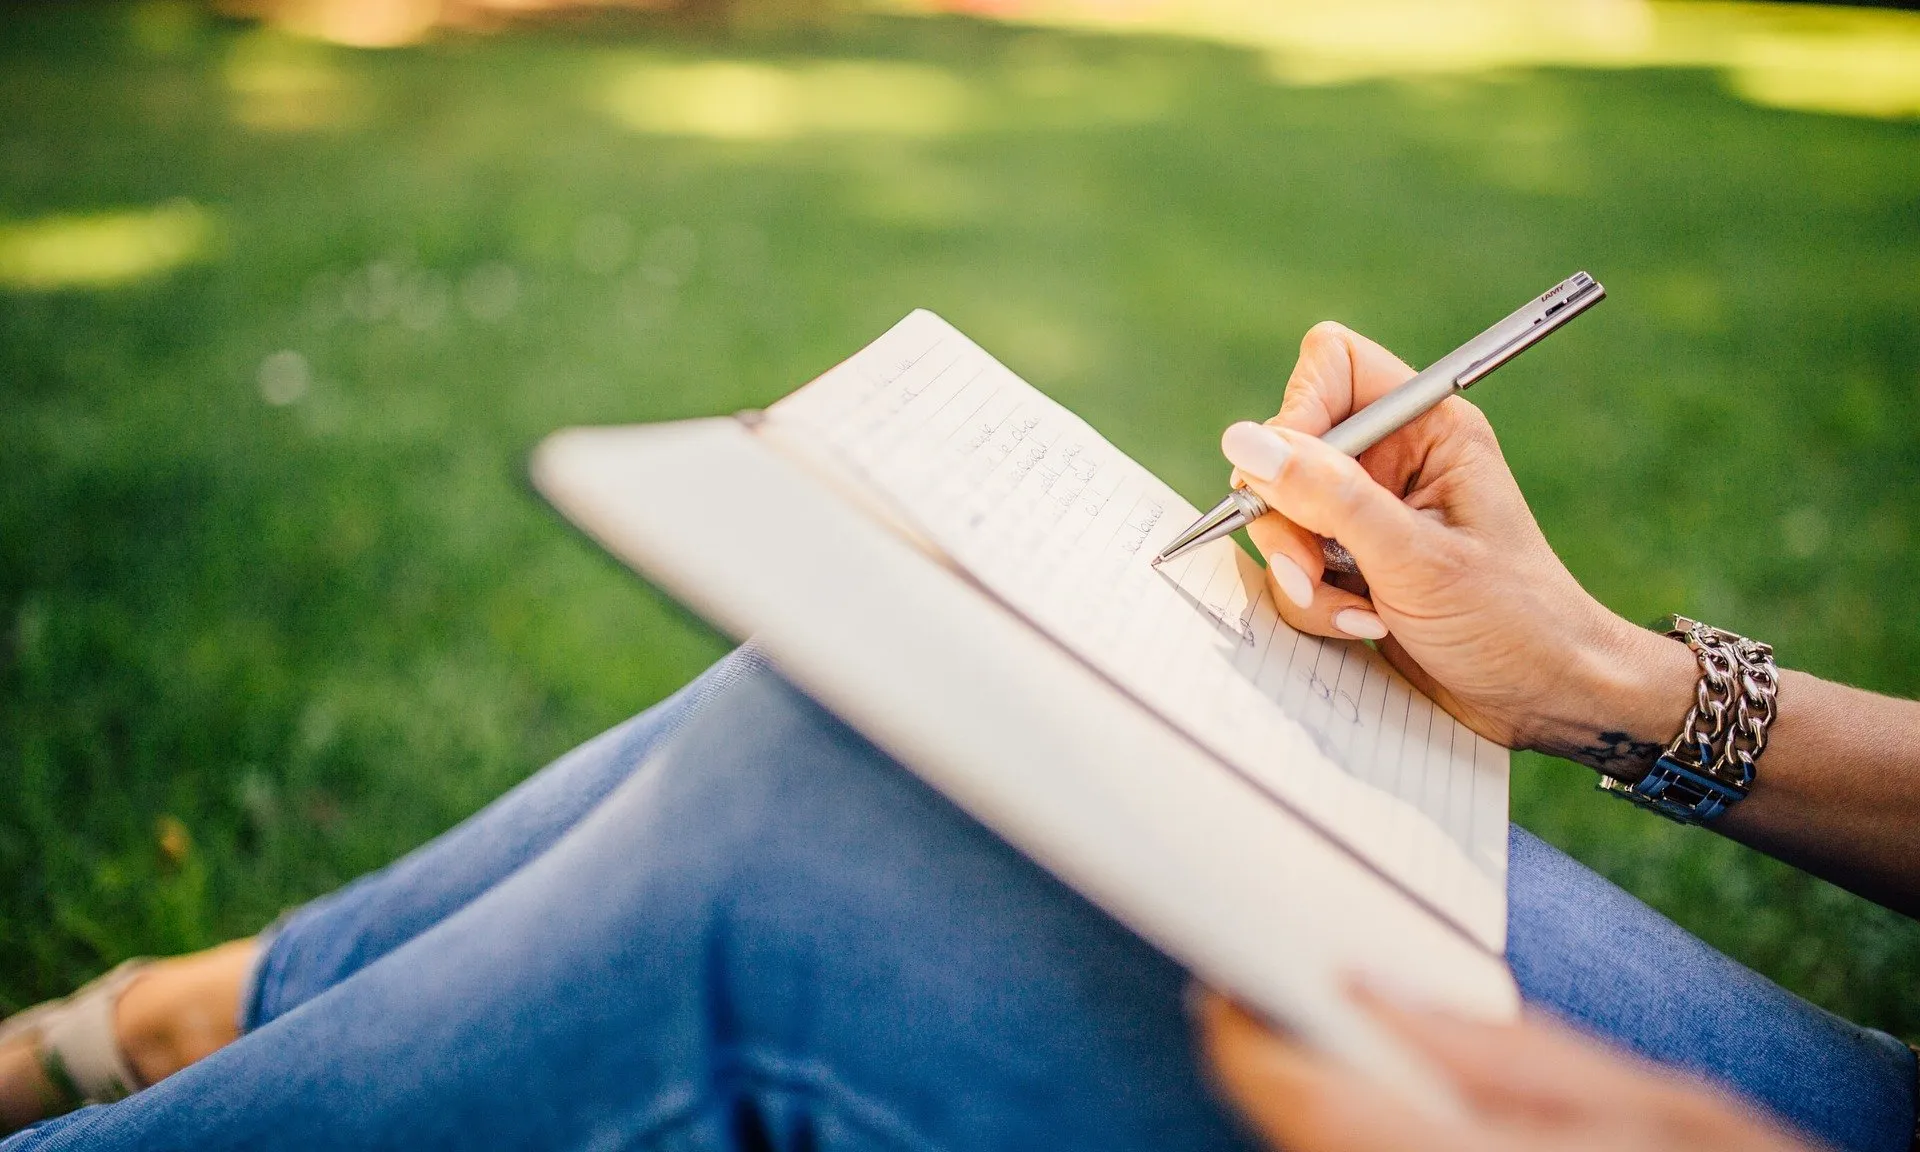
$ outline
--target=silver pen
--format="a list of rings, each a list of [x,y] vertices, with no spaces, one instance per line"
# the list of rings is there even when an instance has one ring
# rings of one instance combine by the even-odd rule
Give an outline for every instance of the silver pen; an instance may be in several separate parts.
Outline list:
[[[1606,296],[1603,286],[1585,272],[1576,273],[1325,433],[1321,440],[1354,457],[1436,406],[1447,397],[1462,392]],[[1243,487],[1236,489],[1176,537],[1151,563],[1156,567],[1216,539],[1227,536],[1268,513],[1269,508],[1257,494]],[[1325,543],[1328,567],[1337,571],[1354,571],[1352,557],[1334,540]]]

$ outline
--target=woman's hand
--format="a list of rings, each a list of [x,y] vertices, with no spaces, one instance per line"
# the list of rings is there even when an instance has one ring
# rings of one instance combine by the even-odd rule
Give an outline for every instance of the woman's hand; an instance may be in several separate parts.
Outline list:
[[[1437,1119],[1401,1103],[1377,1083],[1273,1034],[1226,999],[1209,994],[1198,1012],[1203,1045],[1217,1085],[1267,1142],[1291,1152],[1398,1152],[1413,1148],[1457,1152],[1812,1152],[1750,1109],[1690,1078],[1633,1061],[1541,1017],[1495,1025],[1397,1007],[1360,994],[1363,1004],[1454,1084],[1467,1110],[1461,1119]]]
[[[1308,331],[1278,415],[1265,424],[1237,423],[1223,434],[1223,451],[1236,467],[1235,480],[1251,486],[1275,511],[1250,526],[1249,535],[1267,560],[1279,610],[1288,623],[1311,634],[1371,638],[1403,673],[1472,729],[1508,747],[1532,747],[1628,775],[1676,731],[1691,694],[1695,664],[1684,646],[1627,623],[1586,594],[1555,555],[1530,513],[1485,417],[1462,397],[1451,398],[1353,460],[1318,441],[1317,436],[1410,377],[1413,370],[1372,341],[1331,322]],[[1320,537],[1337,538],[1354,555],[1363,579],[1324,579]]]

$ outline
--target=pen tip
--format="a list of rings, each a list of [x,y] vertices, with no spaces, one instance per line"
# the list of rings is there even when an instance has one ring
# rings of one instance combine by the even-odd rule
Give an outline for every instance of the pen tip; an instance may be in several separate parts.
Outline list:
[[[1160,567],[1165,557],[1163,556],[1154,556],[1150,562],[1150,567],[1156,568]]]

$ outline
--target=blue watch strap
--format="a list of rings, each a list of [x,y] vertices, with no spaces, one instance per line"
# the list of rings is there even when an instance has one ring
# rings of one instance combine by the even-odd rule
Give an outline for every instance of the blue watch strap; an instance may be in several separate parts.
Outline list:
[[[1602,778],[1599,788],[1680,823],[1697,824],[1712,820],[1746,795],[1746,789],[1723,783],[1696,765],[1688,765],[1664,752],[1645,776],[1632,784],[1610,777]]]

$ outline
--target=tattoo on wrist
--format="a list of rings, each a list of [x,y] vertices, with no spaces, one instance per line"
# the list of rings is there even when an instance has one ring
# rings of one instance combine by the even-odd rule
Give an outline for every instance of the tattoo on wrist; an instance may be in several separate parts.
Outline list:
[[[1663,742],[1635,740],[1628,732],[1607,730],[1596,733],[1592,742],[1555,745],[1542,749],[1547,753],[1580,763],[1610,776],[1629,781],[1636,780],[1649,769],[1664,747]]]

